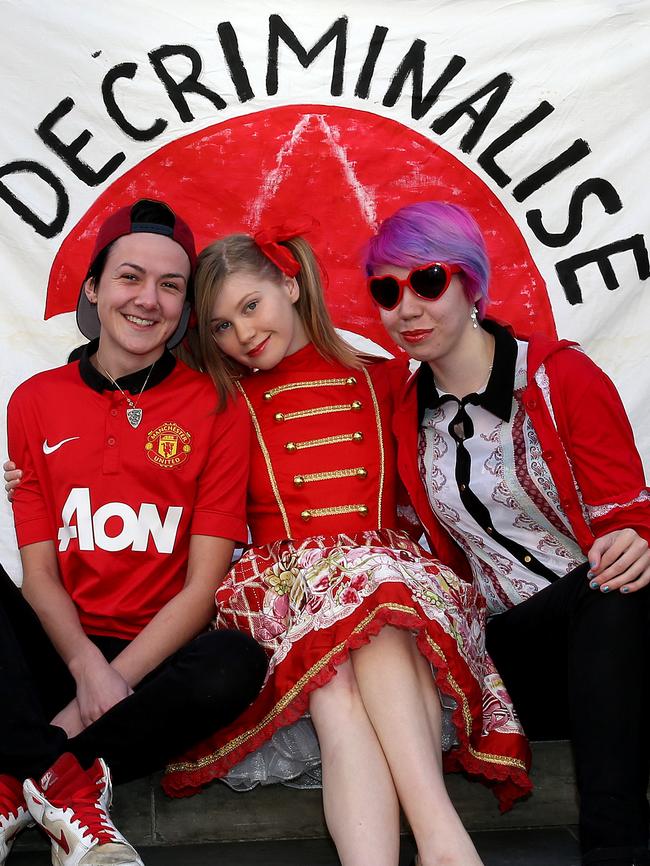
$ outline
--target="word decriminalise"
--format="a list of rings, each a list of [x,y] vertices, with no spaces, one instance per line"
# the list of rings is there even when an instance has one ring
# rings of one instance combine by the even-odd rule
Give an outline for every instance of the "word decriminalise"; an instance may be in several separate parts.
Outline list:
[[[332,62],[328,96],[358,99],[360,108],[370,99],[388,109],[410,97],[410,118],[427,126],[435,136],[445,134],[462,120],[463,133],[457,144],[461,152],[474,155],[479,169],[520,204],[591,153],[589,142],[579,137],[546,157],[543,162],[523,178],[512,178],[508,172],[508,149],[526,136],[533,135],[556,109],[544,99],[496,136],[490,136],[490,125],[505,102],[515,80],[507,70],[498,73],[442,113],[436,113],[440,97],[469,62],[467,58],[453,53],[433,81],[425,81],[426,40],[416,37],[387,79],[375,80],[376,68],[390,29],[376,24],[364,42],[365,57],[355,51],[354,66],[348,59],[350,22],[348,16],[339,16],[311,47],[306,47],[282,15],[271,14],[263,50],[266,63],[265,94],[255,94],[234,24],[223,21],[216,28],[216,40],[233,87],[230,94],[241,105],[261,96],[281,98],[281,77],[292,75],[286,58],[290,55],[306,70],[322,55]],[[83,127],[71,138],[70,129],[74,128],[75,98],[69,94],[54,106],[34,130],[50,155],[42,160],[15,159],[0,166],[0,197],[21,220],[46,239],[63,233],[70,211],[69,193],[51,156],[63,162],[76,178],[91,188],[104,184],[126,159],[125,151],[116,152],[101,166],[92,166],[84,152],[94,133]],[[174,122],[190,123],[196,119],[188,101],[207,100],[218,113],[229,107],[225,98],[211,86],[200,51],[188,44],[163,44],[148,51],[149,68],[167,97]],[[558,260],[554,268],[569,304],[583,303],[578,271],[595,263],[608,290],[620,287],[611,259],[622,252],[632,253],[640,280],[650,277],[648,250],[643,233],[636,233]],[[533,208],[525,212],[526,221],[539,242],[547,247],[561,249],[574,240],[582,231],[585,201],[593,197],[610,216],[624,209],[621,197],[611,182],[601,177],[588,177],[573,189],[558,192],[566,197],[566,224],[558,231],[546,227],[541,209]],[[145,73],[144,64],[126,60],[108,68],[101,82],[101,97],[107,117],[133,142],[151,142],[164,132],[170,121],[166,117],[152,116],[145,125],[135,123],[125,106],[129,83]],[[46,185],[52,200],[52,216],[36,213],[7,182],[16,175],[29,175],[29,183]],[[171,73],[181,63],[190,71],[185,75]],[[284,63],[278,64],[281,49]]]

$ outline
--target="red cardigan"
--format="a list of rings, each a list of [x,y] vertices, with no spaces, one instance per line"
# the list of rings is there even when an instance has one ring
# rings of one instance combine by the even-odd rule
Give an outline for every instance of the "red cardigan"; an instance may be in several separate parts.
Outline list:
[[[617,391],[605,373],[571,342],[552,340],[542,335],[533,335],[529,342],[527,380],[523,395],[523,403],[539,440],[542,453],[557,488],[561,504],[571,524],[576,541],[586,555],[595,538],[613,530],[631,527],[650,543],[650,496],[647,491],[642,463],[635,445],[632,429]],[[431,508],[418,466],[418,418],[416,372],[404,386],[393,420],[393,430],[398,442],[398,471],[436,555],[463,577],[472,577],[464,554],[437,519]],[[581,505],[581,501],[589,507],[608,506],[590,520]]]

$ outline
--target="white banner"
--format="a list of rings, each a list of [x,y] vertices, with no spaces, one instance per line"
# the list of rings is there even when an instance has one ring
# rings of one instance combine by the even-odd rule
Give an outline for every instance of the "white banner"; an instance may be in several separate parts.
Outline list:
[[[359,265],[362,245],[379,221],[402,204],[426,198],[454,201],[470,208],[485,231],[493,267],[491,312],[526,333],[536,329],[576,339],[614,379],[629,410],[647,466],[650,461],[650,435],[643,422],[649,395],[647,322],[650,309],[647,227],[649,114],[647,106],[649,7],[646,1],[549,0],[401,0],[386,6],[364,0],[242,0],[238,2],[113,0],[108,6],[95,0],[48,4],[31,0],[2,0],[2,126],[0,130],[0,234],[2,249],[0,402],[4,408],[14,388],[33,373],[63,363],[69,350],[82,342],[72,314],[98,222],[117,206],[142,196],[164,197],[193,224],[200,246],[224,233],[276,223],[288,214],[309,213],[321,223],[311,239],[329,275],[328,298],[337,326],[390,348],[366,297]],[[15,577],[19,571],[10,511],[5,501],[0,507],[0,560]],[[0,455],[7,453],[3,424]]]

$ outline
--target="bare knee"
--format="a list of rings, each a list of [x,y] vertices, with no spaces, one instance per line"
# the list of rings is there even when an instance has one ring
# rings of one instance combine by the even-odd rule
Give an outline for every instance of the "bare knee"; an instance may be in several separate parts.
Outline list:
[[[355,674],[351,664],[349,660],[336,668],[336,674],[328,683],[311,693],[310,698],[310,713],[317,729],[329,723],[341,727],[341,721],[362,710],[365,714]]]
[[[377,635],[373,636],[371,640],[351,653],[352,666],[357,676],[364,681],[369,676],[382,678],[386,675],[388,670],[415,669],[421,666],[424,660],[417,646],[414,634],[409,630],[386,624]]]
[[[412,653],[415,649],[415,638],[409,630],[390,625],[384,625],[378,633],[372,637],[368,643],[353,651],[351,655],[353,662],[356,658],[373,656],[388,652],[392,654],[396,652]]]

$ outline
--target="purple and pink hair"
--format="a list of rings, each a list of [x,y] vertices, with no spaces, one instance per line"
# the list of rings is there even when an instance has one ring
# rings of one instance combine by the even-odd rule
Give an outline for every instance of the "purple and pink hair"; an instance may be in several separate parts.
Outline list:
[[[365,264],[367,276],[372,275],[378,266],[396,266],[410,269],[415,266],[435,261],[458,265],[462,270],[461,279],[467,296],[472,302],[478,292],[480,296],[476,303],[480,318],[484,316],[488,300],[489,263],[483,237],[476,222],[467,210],[457,205],[434,201],[429,201],[405,206],[383,221],[376,234],[369,242],[366,249]]]

